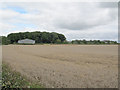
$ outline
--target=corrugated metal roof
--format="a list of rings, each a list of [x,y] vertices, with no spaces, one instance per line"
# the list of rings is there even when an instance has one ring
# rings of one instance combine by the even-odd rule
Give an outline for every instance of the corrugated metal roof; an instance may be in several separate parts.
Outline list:
[[[23,44],[35,44],[35,40],[29,39],[24,39],[22,40],[18,40],[18,43]]]

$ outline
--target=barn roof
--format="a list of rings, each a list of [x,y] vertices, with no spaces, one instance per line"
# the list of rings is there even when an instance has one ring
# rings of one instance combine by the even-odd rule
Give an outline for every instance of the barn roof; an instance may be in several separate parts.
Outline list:
[[[34,44],[35,42],[35,40],[29,39],[21,39],[23,40],[18,40],[18,43],[30,43]]]

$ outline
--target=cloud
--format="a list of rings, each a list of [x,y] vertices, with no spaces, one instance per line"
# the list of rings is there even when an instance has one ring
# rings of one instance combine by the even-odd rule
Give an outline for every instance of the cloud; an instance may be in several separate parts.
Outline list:
[[[59,15],[58,16],[58,17],[55,22],[57,22],[54,24],[60,28],[63,28],[73,30],[87,30],[87,29],[103,25],[109,24],[109,23],[114,21],[116,17],[117,12],[116,10],[114,11],[110,9],[106,8],[99,8],[94,5],[94,4],[89,3],[85,4],[83,3],[81,4],[80,2],[80,7],[72,5],[69,7],[75,7],[73,8],[72,9],[72,10],[68,8],[64,10],[65,9],[61,9],[63,10],[61,14]]]
[[[2,35],[6,35],[6,32],[8,35],[8,33],[13,31],[14,28],[16,28],[16,26],[8,24],[3,23],[5,24],[1,23],[0,23],[0,34]]]
[[[116,37],[117,39],[116,31],[117,33],[117,24],[118,14],[116,6],[116,3],[112,2],[113,3],[106,2],[108,3],[88,2],[90,3],[80,2],[72,2],[49,3],[41,2],[37,3],[33,2],[32,3],[26,2],[22,3],[18,2],[20,3],[3,3],[2,7],[0,10],[1,15],[2,19],[0,22],[0,23],[10,25],[15,27],[13,29],[13,27],[6,33],[7,28],[3,28],[3,30],[2,31],[7,34],[12,32],[21,31],[28,31],[26,30],[34,31],[38,30],[43,31],[48,31],[52,32],[53,31],[65,34],[68,40],[75,39],[80,39],[84,38],[89,39],[95,38],[104,39],[111,39]],[[106,33],[108,32],[109,34]]]
[[[81,37],[81,39],[94,40],[94,39],[99,40],[116,40],[117,42],[118,38],[117,39],[118,35],[118,31],[115,29],[117,29],[117,25],[110,24],[108,25],[96,27],[93,28],[86,31],[86,30],[79,31],[81,30],[76,31],[72,30],[67,32],[65,32],[65,34],[69,39],[68,40],[80,39]]]
[[[110,3],[106,2],[101,2],[100,4],[99,2],[99,7],[106,8],[117,8],[118,6],[118,2],[108,2]]]

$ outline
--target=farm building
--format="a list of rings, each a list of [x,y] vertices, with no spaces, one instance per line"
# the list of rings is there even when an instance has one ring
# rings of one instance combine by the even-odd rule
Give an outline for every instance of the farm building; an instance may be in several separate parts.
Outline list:
[[[18,40],[18,43],[21,44],[35,44],[35,40],[28,39],[24,39],[22,40]]]

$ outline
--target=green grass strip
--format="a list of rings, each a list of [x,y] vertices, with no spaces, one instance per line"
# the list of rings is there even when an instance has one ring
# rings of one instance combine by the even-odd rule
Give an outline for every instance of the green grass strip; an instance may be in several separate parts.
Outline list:
[[[15,71],[12,71],[12,70],[8,64],[3,63],[2,66],[2,89],[9,88],[44,88],[42,86],[36,83],[31,82],[24,76],[23,76],[19,73]]]

